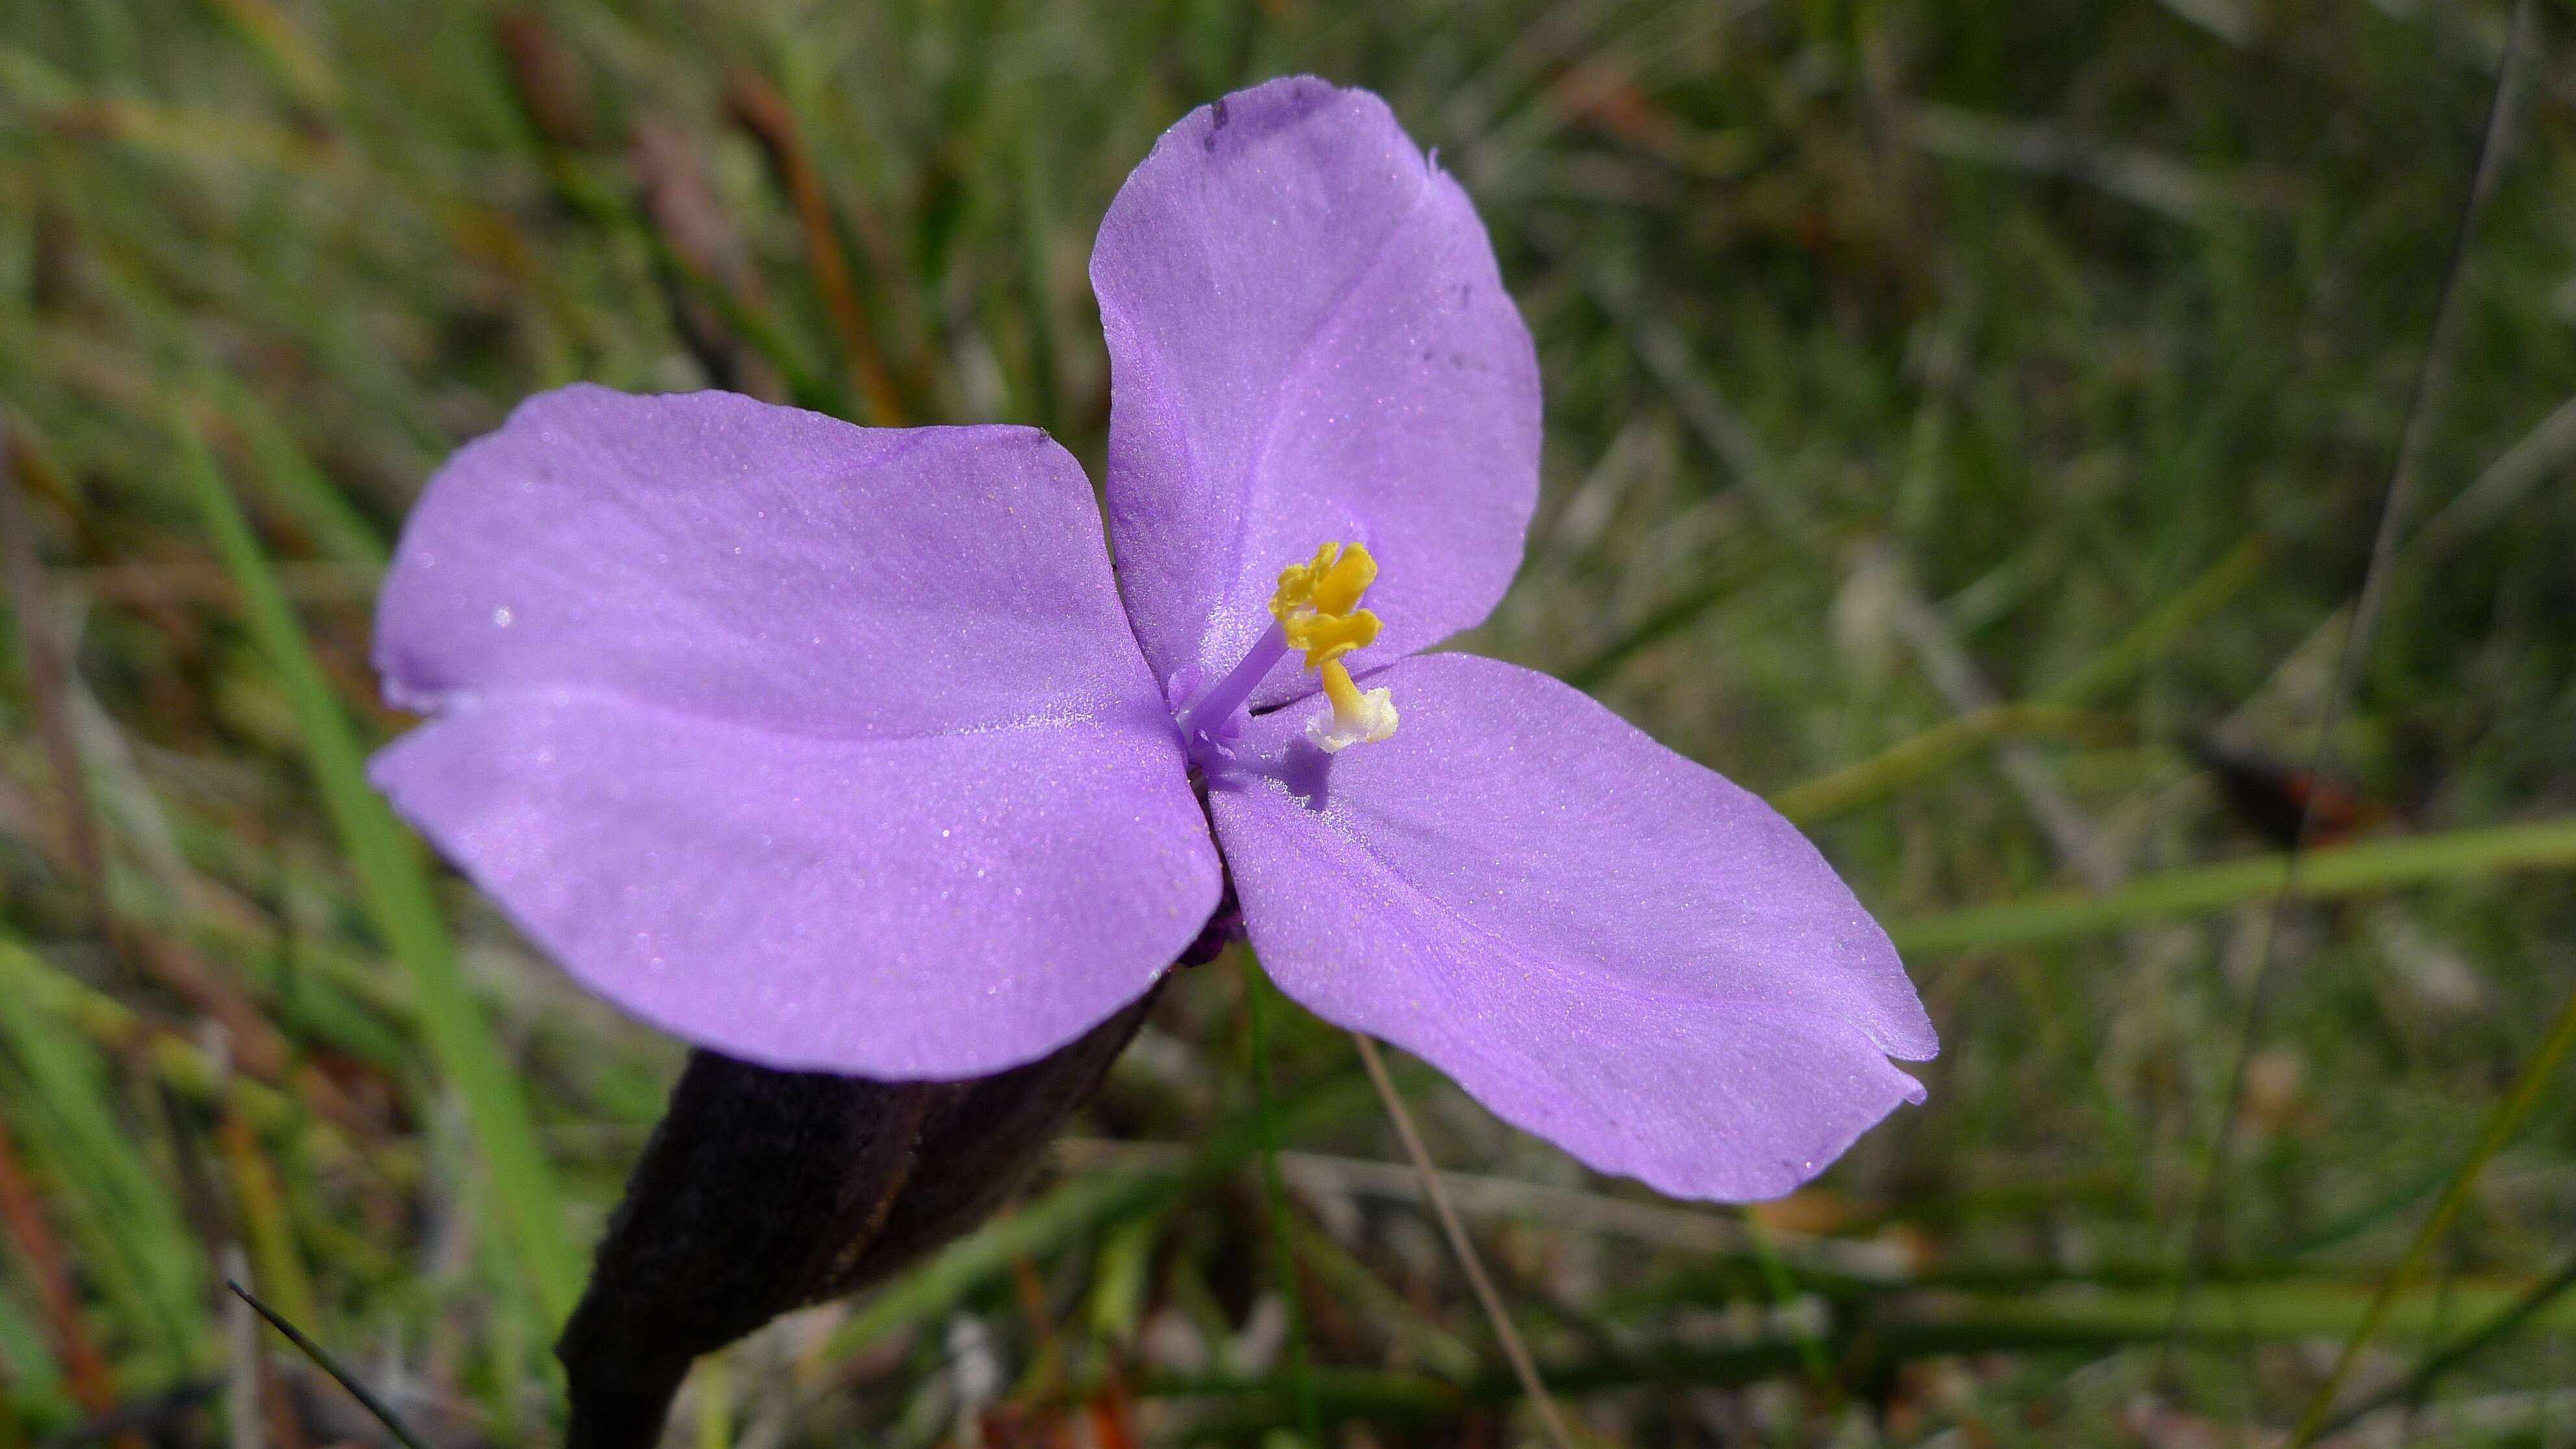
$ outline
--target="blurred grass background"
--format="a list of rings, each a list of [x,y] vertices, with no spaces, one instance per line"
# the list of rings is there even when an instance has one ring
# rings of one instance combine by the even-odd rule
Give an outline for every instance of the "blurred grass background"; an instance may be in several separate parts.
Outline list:
[[[583,378],[641,391],[723,385],[872,422],[1017,420],[1051,428],[1098,472],[1108,380],[1083,264],[1101,209],[1164,125],[1230,87],[1301,69],[1376,88],[1475,194],[1539,344],[1549,399],[1546,492],[1521,580],[1474,646],[1556,672],[1800,818],[1898,936],[1945,1040],[1926,1107],[1899,1113],[1808,1192],[1750,1212],[1661,1202],[1505,1130],[1427,1072],[1407,1086],[1518,1319],[1588,1437],[1601,1444],[2274,1444],[2352,1343],[2347,1443],[2574,1444],[2576,1116],[2552,1079],[2576,973],[2576,14],[2536,5],[2494,188],[2466,258],[2383,612],[2340,699],[2336,675],[2508,34],[2503,5],[2344,0],[1087,3],[1083,0],[566,0],[520,8],[324,0],[7,0],[0,4],[0,388],[10,623],[0,697],[0,1445],[157,1442],[299,1449],[373,1432],[219,1291],[243,1276],[444,1444],[550,1442],[561,1413],[547,1346],[680,1051],[578,995],[389,821],[353,773],[397,729],[366,668],[369,599],[407,502],[444,455],[531,391]],[[1249,1443],[1298,1422],[1257,1146],[1241,961],[1189,972],[1016,1212],[873,1299],[802,1314],[700,1368],[671,1432],[693,1446]],[[1274,1012],[1293,1285],[1334,1443],[1505,1445],[1533,1429],[1338,1034]],[[2296,898],[2277,914],[2280,781],[2330,721],[2335,784]],[[2428,1249],[2365,1344],[2365,1308],[2421,1235]]]

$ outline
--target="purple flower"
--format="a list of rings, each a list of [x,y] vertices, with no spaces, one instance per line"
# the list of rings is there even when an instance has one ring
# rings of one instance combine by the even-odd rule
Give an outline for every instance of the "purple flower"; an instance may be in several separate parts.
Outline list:
[[[1680,1195],[1746,1200],[1788,1191],[1921,1087],[1886,1059],[1932,1057],[1936,1038],[1888,940],[1806,839],[1754,796],[1666,750],[1563,683],[1485,658],[1419,652],[1486,616],[1516,570],[1537,488],[1541,401],[1534,351],[1468,200],[1371,94],[1290,78],[1226,98],[1172,127],[1116,197],[1091,261],[1115,376],[1106,496],[1117,575],[1080,467],[1042,433],[1004,426],[877,431],[725,394],[639,398],[583,386],[534,397],[435,476],[409,522],[380,605],[376,658],[393,702],[434,717],[376,759],[377,785],[532,936],[596,992],[682,1037],[762,1064],[892,1078],[966,1078],[1041,1057],[1140,996],[1211,920],[1229,874],[1250,941],[1279,987],[1322,1017],[1426,1057],[1497,1113],[1599,1167]]]

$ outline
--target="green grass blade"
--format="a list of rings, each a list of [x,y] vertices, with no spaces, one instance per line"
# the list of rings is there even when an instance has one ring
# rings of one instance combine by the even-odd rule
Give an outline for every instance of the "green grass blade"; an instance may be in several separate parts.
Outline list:
[[[1562,671],[1564,681],[1588,692],[1603,685],[1630,660],[1654,644],[1687,627],[1709,611],[1729,601],[1763,576],[1760,562],[1750,565],[1733,565],[1713,571],[1713,576],[1649,613],[1587,659]]]
[[[0,1397],[0,1415],[15,1413],[49,1422],[71,1419],[79,1412],[67,1393],[63,1373],[35,1316],[20,1306],[4,1279],[0,1279],[0,1377],[6,1377],[9,1387]]]
[[[1787,818],[1803,825],[1835,815],[1884,796],[1975,749],[2007,740],[2054,736],[2076,738],[2105,732],[2103,716],[2053,705],[2004,704],[1960,714],[1868,758],[1778,792],[1768,801]]]
[[[1288,1369],[1304,1443],[1318,1446],[1325,1442],[1311,1386],[1309,1348],[1297,1270],[1296,1247],[1292,1231],[1293,1215],[1281,1178],[1278,1159],[1281,1146],[1272,1088],[1266,976],[1247,951],[1242,955],[1256,1113],[1262,1137],[1261,1162],[1264,1189],[1274,1250],[1277,1287],[1288,1322]]]
[[[2571,1045],[2576,1045],[2576,994],[2568,996],[2547,1037],[2526,1062],[2508,1093],[2490,1110],[2478,1138],[2435,1207],[2419,1227],[2396,1268],[2385,1278],[2364,1314],[2347,1335],[2334,1366],[2311,1399],[2291,1440],[2292,1449],[2312,1442],[2330,1414],[2341,1387],[2361,1353],[2385,1322],[2397,1297],[2457,1219],[2485,1166],[2511,1137],[2535,1103]]]
[[[1837,1325],[1836,1342],[1845,1370],[1884,1368],[1923,1358],[1998,1352],[2066,1353],[2085,1356],[2162,1341],[2173,1332],[2174,1293],[2165,1289],[2109,1290],[2086,1288],[2047,1293],[1915,1295]],[[1768,1332],[1750,1339],[1713,1345],[1663,1344],[1555,1362],[1543,1374],[1550,1389],[1569,1398],[1655,1384],[1707,1387],[1758,1382],[1798,1371],[1803,1354],[1801,1337]],[[2187,1341],[2214,1347],[2292,1341],[2343,1332],[2365,1311],[2367,1298],[2359,1284],[2309,1279],[2207,1297],[2187,1311],[2181,1331]],[[1497,1369],[1459,1386],[1411,1372],[1318,1368],[1314,1386],[1328,1422],[1360,1417],[1397,1423],[1454,1416],[1464,1405],[1509,1403],[1521,1393],[1515,1378]],[[1291,1395],[1283,1373],[1256,1376],[1148,1374],[1138,1384],[1145,1397],[1231,1404],[1231,1411],[1196,1424],[1208,1439],[1255,1433],[1287,1412]],[[2414,1341],[2433,1337],[2445,1310],[2442,1294],[2420,1289],[2401,1294],[2387,1323],[2392,1332]],[[2454,1284],[2447,1307],[2452,1312],[2495,1312],[2528,1297],[2528,1292],[2490,1281]],[[2535,1314],[2532,1321],[2563,1331],[2576,1316],[2563,1298]]]
[[[884,1288],[835,1333],[826,1353],[849,1353],[906,1324],[933,1322],[977,1286],[1007,1274],[1021,1256],[1044,1257],[1104,1225],[1155,1211],[1190,1187],[1221,1177],[1253,1158],[1267,1138],[1257,1113],[1210,1135],[1189,1162],[1166,1171],[1096,1171],[1073,1178],[1015,1212],[976,1231]],[[1376,1101],[1373,1091],[1356,1072],[1311,1084],[1274,1105],[1274,1126],[1282,1141],[1355,1114]]]
[[[2248,539],[2083,666],[2022,703],[2004,704],[1956,716],[1860,761],[1782,790],[1769,799],[1789,819],[1804,825],[1877,800],[1979,748],[2008,739],[2053,735],[2079,738],[2102,730],[2106,721],[2075,706],[2122,683],[2146,668],[2260,576],[2266,555],[2266,541],[2259,535]]]
[[[175,1198],[144,1156],[112,1090],[114,1076],[107,1056],[78,1034],[56,1029],[53,1017],[15,1005],[0,1013],[0,1056],[18,1069],[5,1080],[9,1119],[28,1152],[48,1167],[75,1209],[63,1216],[86,1270],[95,1276],[136,1342],[151,1345],[164,1359],[159,1372],[174,1377],[200,1365],[211,1344],[202,1334],[201,1289],[206,1281],[205,1263]],[[24,948],[0,938],[0,959],[13,964]]]
[[[2145,876],[2110,894],[2059,892],[1890,922],[1889,931],[1901,951],[1931,953],[2030,945],[2111,931],[2140,922],[2205,914],[2287,891],[2299,898],[2321,899],[2516,870],[2576,868],[2576,820],[2557,820],[2382,840],[2304,853],[2292,880],[2288,856],[2275,854]]]
[[[337,1129],[319,1128],[293,1098],[242,1073],[227,1071],[200,1048],[176,1033],[162,1032],[142,1042],[150,1028],[131,1009],[64,972],[6,936],[0,934],[0,999],[21,1007],[27,1017],[44,1016],[51,1031],[88,1041],[109,1057],[140,1051],[161,1083],[190,1100],[221,1105],[240,1114],[260,1133],[272,1135],[320,1131],[326,1139],[338,1139]]]
[[[2072,706],[2119,685],[2142,672],[2263,575],[2269,552],[2268,540],[2260,534],[2249,537],[2082,667],[2037,692],[2035,703]]]
[[[283,681],[305,740],[314,779],[362,886],[372,920],[412,981],[419,1020],[438,1068],[461,1095],[499,1202],[500,1215],[529,1274],[538,1303],[554,1324],[569,1316],[585,1277],[583,1261],[568,1235],[552,1172],[540,1149],[526,1099],[462,976],[419,850],[365,779],[363,753],[353,726],[330,689],[271,567],[206,445],[183,413],[173,420],[186,473],[215,546],[242,595],[251,631]]]
[[[2489,1347],[2505,1341],[2576,1288],[2576,1260],[2571,1260],[2547,1279],[2531,1288],[2516,1302],[2424,1358],[2410,1374],[2339,1412],[2318,1431],[2320,1437],[2336,1434],[2370,1414],[2398,1404],[2420,1400],[2443,1376],[2461,1367]]]
[[[311,532],[317,545],[334,560],[380,571],[388,565],[391,552],[379,528],[354,506],[346,494],[310,457],[258,393],[227,374],[213,370],[204,375],[224,413],[241,431],[271,496]]]

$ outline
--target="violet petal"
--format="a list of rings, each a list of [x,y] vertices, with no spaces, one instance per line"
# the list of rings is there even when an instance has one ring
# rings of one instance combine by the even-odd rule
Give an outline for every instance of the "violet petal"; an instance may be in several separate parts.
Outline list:
[[[1377,96],[1304,77],[1274,81],[1195,111],[1169,130],[1124,185],[1103,221],[1090,267],[1114,368],[1107,496],[1127,606],[1158,679],[1195,664],[1211,680],[1227,672],[1271,621],[1265,609],[1281,568],[1334,541],[1366,543],[1383,569],[1367,600],[1386,625],[1376,644],[1352,656],[1354,669],[1393,660],[1483,620],[1517,568],[1537,488],[1541,398],[1534,350],[1466,193],[1422,155]],[[1283,664],[1252,698],[1256,707],[1311,693],[1315,677]]]
[[[766,1065],[899,1077],[959,1077],[1011,1067],[1064,1044],[1139,995],[1195,936],[1220,898],[1220,872],[1173,728],[1114,598],[1091,492],[1070,456],[1032,429],[873,430],[720,394],[641,399],[582,387],[536,398],[439,472],[410,519],[379,607],[377,653],[389,697],[437,716],[377,757],[371,776],[407,816],[579,979],[620,1005],[688,1040]]]
[[[1572,688],[1541,675],[1473,656],[1445,654],[1406,660],[1364,681],[1390,688],[1403,722],[1392,739],[1324,757],[1301,734],[1320,701],[1254,717],[1243,747],[1264,766],[1215,782],[1210,804],[1253,945],[1280,988],[1325,1019],[1385,1039],[1433,1062],[1504,1119],[1550,1139],[1597,1169],[1634,1176],[1669,1194],[1736,1201],[1777,1196],[1812,1176],[1901,1101],[1921,1101],[1922,1088],[1885,1059],[1931,1057],[1936,1037],[1889,941],[1810,843],[1758,798],[1660,746]]]

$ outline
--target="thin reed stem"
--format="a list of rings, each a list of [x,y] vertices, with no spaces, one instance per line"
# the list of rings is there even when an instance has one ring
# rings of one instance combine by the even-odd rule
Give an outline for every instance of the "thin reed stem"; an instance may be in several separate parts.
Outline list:
[[[1556,1449],[1573,1449],[1573,1438],[1452,1205],[1438,1173],[1372,1039],[1355,1031],[1352,1036],[1370,1079],[1420,1179],[1422,1190],[1485,1313],[1508,1362]]]
[[[287,1338],[300,1351],[358,1400],[406,1449],[429,1449],[426,1445],[385,1402],[327,1352],[292,1324],[233,1279],[226,1279],[226,1287]]]
[[[313,780],[348,856],[377,930],[410,979],[419,1022],[442,1080],[462,1097],[477,1147],[490,1170],[490,1187],[550,1329],[570,1316],[587,1276],[587,1260],[571,1243],[554,1174],[534,1125],[525,1085],[506,1057],[461,968],[417,845],[366,781],[363,748],[227,479],[185,409],[173,409],[170,421],[184,480],[194,495],[215,551],[240,588],[249,625],[281,682],[304,743]]]
[[[2337,720],[2346,704],[2378,623],[2399,541],[2410,516],[2430,418],[2459,314],[2458,300],[2479,218],[2500,174],[2519,61],[2531,24],[2531,0],[2516,0],[2461,211],[2438,287],[2433,321],[2417,366],[2374,532],[2371,551],[2349,627],[2321,706],[2307,774],[2313,779],[2327,772]],[[2290,851],[2269,911],[2221,1113],[2216,1122],[2206,1169],[2187,1222],[2172,1332],[2159,1356],[2156,1378],[2167,1379],[2189,1301],[2218,1224],[2220,1199],[2234,1144],[2234,1123],[2268,1014],[2283,919],[2296,892],[2313,821],[2314,796],[2302,797]]]

